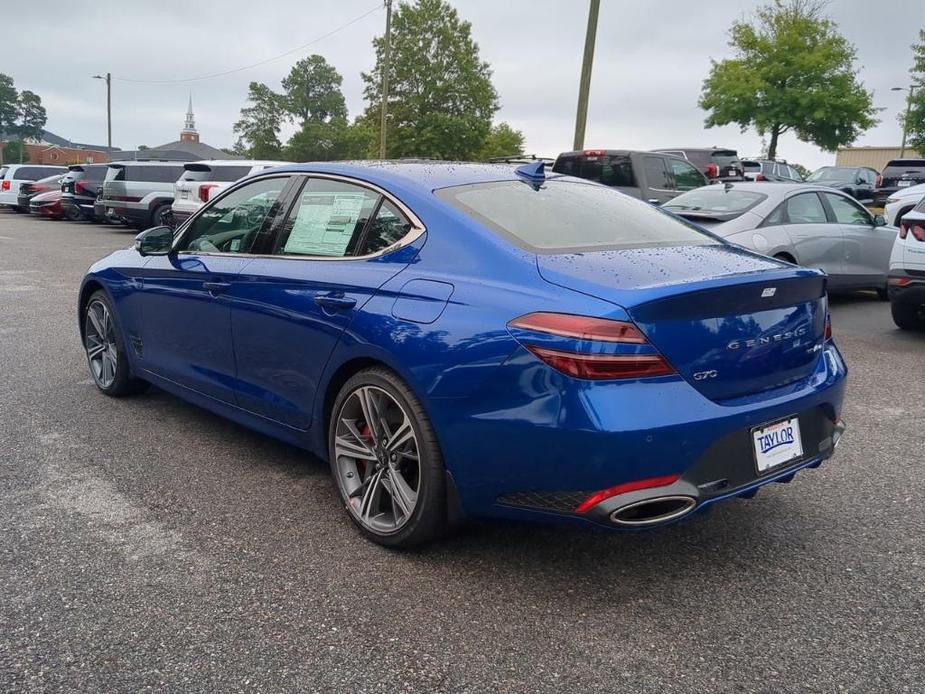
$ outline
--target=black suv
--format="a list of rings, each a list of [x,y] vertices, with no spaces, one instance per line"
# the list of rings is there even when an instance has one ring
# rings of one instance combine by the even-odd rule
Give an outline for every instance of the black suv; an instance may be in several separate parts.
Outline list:
[[[826,166],[818,169],[808,176],[807,182],[832,187],[842,191],[863,202],[873,202],[878,172],[872,168],[863,167]]]
[[[558,156],[552,168],[554,172],[595,181],[616,188],[622,192],[651,203],[660,205],[675,197],[682,192],[706,185],[708,181],[697,168],[684,159],[664,153],[626,150],[584,150],[563,153]]]
[[[874,192],[874,206],[883,207],[888,197],[893,193],[904,188],[925,183],[925,159],[897,159],[889,161],[877,181],[877,186]]]
[[[653,150],[659,152],[678,156],[690,162],[700,170],[711,182],[738,182],[746,180],[744,174],[744,169],[736,150],[714,147],[712,148],[668,148]]]
[[[107,164],[84,164],[68,166],[68,172],[63,178],[61,187],[62,193],[62,199],[61,203],[66,217],[73,220],[84,219],[91,221],[105,221],[94,214],[94,204],[100,191],[108,166]]]

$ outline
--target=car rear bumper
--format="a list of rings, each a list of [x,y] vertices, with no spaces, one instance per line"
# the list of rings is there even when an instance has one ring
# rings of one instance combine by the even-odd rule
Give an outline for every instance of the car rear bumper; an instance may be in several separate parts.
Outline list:
[[[814,374],[803,382],[727,404],[712,402],[683,381],[625,383],[607,389],[579,382],[574,393],[534,393],[529,404],[514,403],[512,409],[478,413],[454,422],[437,422],[448,468],[454,478],[464,510],[473,515],[530,519],[613,528],[624,527],[612,521],[612,513],[628,505],[658,497],[684,497],[689,501],[681,514],[658,522],[671,522],[727,497],[743,496],[771,481],[784,481],[800,468],[817,466],[831,455],[841,431],[840,418],[847,370],[836,348],[830,342],[824,349]],[[759,475],[753,448],[752,429],[793,417],[799,419],[803,456]],[[676,478],[665,487],[621,493],[579,513],[578,506],[602,490],[653,478]],[[499,380],[498,388],[511,388]]]
[[[888,294],[891,302],[918,304],[925,305],[925,271],[919,270],[898,270],[894,269],[889,272],[888,283]]]

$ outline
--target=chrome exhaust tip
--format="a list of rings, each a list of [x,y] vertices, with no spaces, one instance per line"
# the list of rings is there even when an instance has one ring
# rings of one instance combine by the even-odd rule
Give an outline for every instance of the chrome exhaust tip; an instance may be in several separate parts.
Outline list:
[[[846,430],[846,425],[844,421],[839,419],[835,424],[832,435],[832,449],[836,448],[842,436]]]
[[[682,517],[693,510],[696,505],[696,500],[692,497],[684,495],[672,495],[651,498],[635,502],[617,509],[610,514],[610,520],[616,525],[632,527],[642,527],[661,523]]]

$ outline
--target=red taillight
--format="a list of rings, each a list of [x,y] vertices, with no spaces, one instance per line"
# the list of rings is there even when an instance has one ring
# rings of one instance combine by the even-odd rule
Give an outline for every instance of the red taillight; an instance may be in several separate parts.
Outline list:
[[[917,241],[925,242],[925,227],[915,224],[908,227],[908,230]]]
[[[719,167],[715,164],[708,164],[707,167],[707,176],[710,178],[714,178],[718,177],[719,173]]]
[[[11,185],[9,180],[3,180],[1,186],[0,184],[0,189],[5,190],[9,190],[11,186]]]
[[[648,342],[646,338],[636,326],[627,322],[567,314],[537,312],[520,317],[510,322],[510,327],[519,328],[582,340],[590,340],[644,344]]]
[[[882,183],[883,179],[881,175],[878,175],[876,179],[875,185],[876,189],[882,187]]]
[[[575,510],[576,513],[583,513],[604,501],[615,496],[629,492],[671,485],[679,479],[680,475],[669,475],[630,482],[622,484],[597,492],[579,505]]]
[[[86,188],[87,182],[80,180],[75,182],[74,190],[76,194],[90,195],[89,190],[88,192]]]
[[[544,362],[561,372],[576,378],[592,380],[639,378],[662,376],[675,373],[674,369],[659,355],[611,355],[589,354],[556,350],[534,346],[526,346],[529,350]]]
[[[765,181],[767,180],[763,173],[758,173],[755,178],[756,181]]]
[[[668,375],[676,373],[674,369],[658,352],[640,353],[597,353],[569,351],[531,344],[526,340],[525,347],[547,365],[571,377],[592,380],[633,379]],[[508,327],[549,335],[568,338],[583,342],[615,343],[651,347],[645,335],[633,324],[629,322],[566,314],[539,312],[520,317],[510,322]]]
[[[584,150],[582,153],[583,156],[594,157],[598,156],[602,156],[605,154],[605,150],[590,149],[588,150]]]
[[[831,320],[829,313],[827,314],[825,319],[824,336],[824,341],[828,341],[832,339],[833,335]]]
[[[217,187],[217,184],[201,184],[199,188],[199,199],[203,202],[208,202],[211,189]]]
[[[911,283],[911,278],[905,277],[896,277],[888,279],[888,284],[895,286],[901,287],[905,287]]]

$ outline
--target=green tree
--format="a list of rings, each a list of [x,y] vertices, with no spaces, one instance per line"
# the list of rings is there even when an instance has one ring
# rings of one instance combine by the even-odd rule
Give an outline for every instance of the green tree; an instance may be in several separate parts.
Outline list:
[[[769,135],[768,157],[776,157],[779,135],[792,130],[799,139],[813,143],[829,152],[852,142],[863,132],[877,123],[871,95],[858,79],[854,66],[856,48],[839,33],[836,24],[823,15],[821,0],[775,0],[773,4],[760,8],[752,22],[736,20],[731,27],[729,44],[734,50],[735,58],[712,63],[710,74],[704,82],[699,105],[709,113],[704,123],[709,127],[738,123],[743,132],[752,125],[760,135]]]
[[[387,134],[388,157],[426,156],[448,159],[471,159],[479,153],[489,135],[493,115],[498,109],[497,94],[491,82],[491,72],[488,64],[480,59],[478,46],[471,37],[471,23],[460,20],[456,10],[443,0],[417,0],[399,5],[392,22]],[[378,142],[384,43],[382,36],[373,39],[376,56],[375,66],[371,72],[361,74],[365,84],[364,95],[368,103],[365,120],[373,133],[372,142]]]
[[[925,28],[919,31],[919,43],[912,45],[913,55],[913,65],[910,71],[914,88],[911,98],[907,91],[907,98],[908,116],[905,112],[900,115],[900,122],[907,135],[907,145],[921,154],[925,155]]]
[[[287,160],[300,162],[357,159],[363,158],[369,149],[371,138],[370,132],[363,122],[349,124],[345,118],[339,118],[328,123],[309,121],[304,124],[301,129],[292,136],[284,150],[284,155]]]
[[[239,120],[233,125],[233,131],[238,137],[235,149],[254,159],[279,159],[281,155],[281,143],[279,139],[280,126],[285,114],[282,105],[283,98],[261,82],[251,82],[249,86],[248,99],[249,105],[241,109]]]
[[[281,81],[284,90],[283,103],[285,110],[301,125],[310,122],[321,122],[326,123],[340,119],[346,121],[347,111],[345,100],[341,90],[342,76],[321,55],[312,55],[297,62],[292,68],[288,76]]]
[[[14,80],[6,74],[0,73],[0,138],[15,132],[19,115],[19,95],[14,85]]]
[[[486,161],[495,157],[499,157],[519,155],[523,153],[524,139],[523,135],[520,131],[513,129],[507,122],[502,122],[492,127],[482,147],[474,159],[481,161]]]
[[[28,90],[23,90],[19,96],[19,120],[17,131],[22,139],[41,139],[47,119],[46,111],[41,102],[41,98],[33,92]]]
[[[789,166],[797,171],[804,180],[812,173],[808,168],[800,164],[790,162]]]
[[[6,143],[2,150],[2,157],[0,157],[0,164],[4,161],[16,163],[27,163],[29,160],[29,155],[22,140],[14,140]]]

